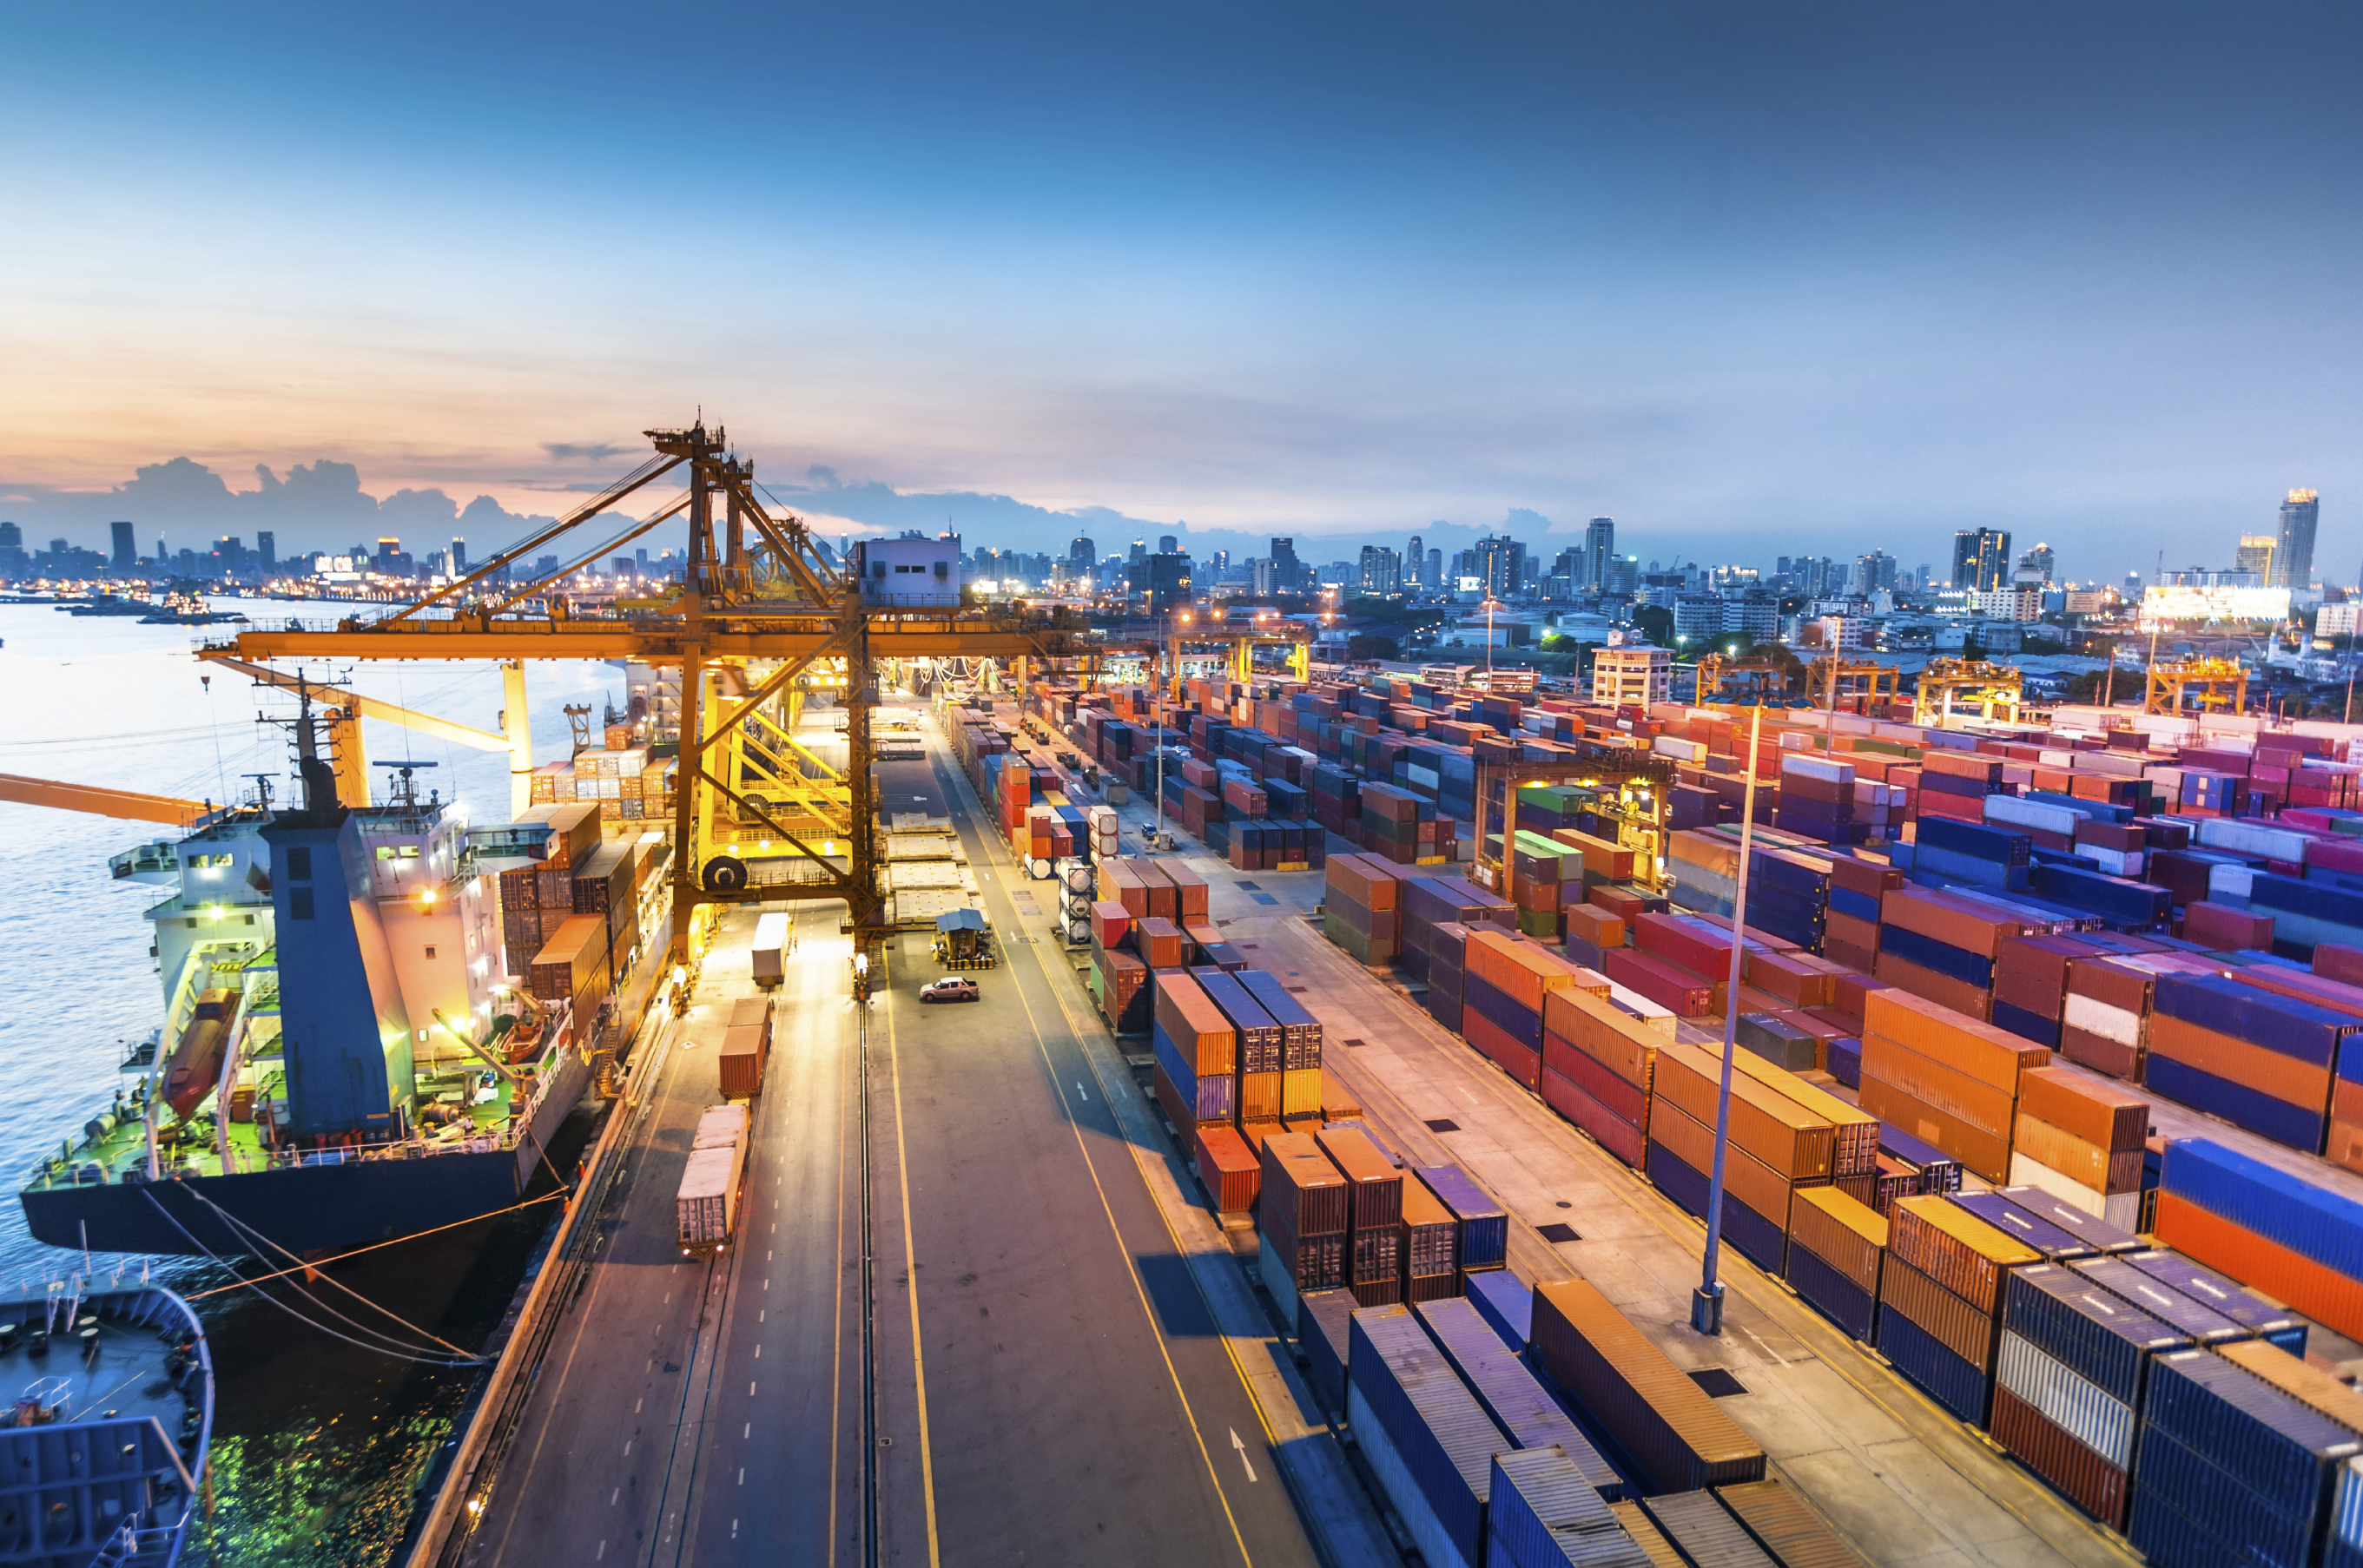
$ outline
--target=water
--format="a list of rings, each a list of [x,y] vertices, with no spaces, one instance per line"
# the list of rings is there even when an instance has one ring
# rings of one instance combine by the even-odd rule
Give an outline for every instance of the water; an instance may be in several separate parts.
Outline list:
[[[375,1564],[391,1561],[421,1476],[448,1436],[474,1375],[405,1363],[340,1342],[282,1312],[249,1289],[200,1297],[216,1360],[219,1400],[213,1455],[216,1509],[190,1560],[246,1566]],[[107,856],[172,832],[163,826],[0,802],[0,984],[12,1004],[0,1010],[0,1172],[10,1187],[110,1099],[124,1048],[159,1024],[162,995],[142,915],[167,889],[110,879]],[[289,799],[288,732],[255,721],[293,713],[294,701],[191,657],[196,642],[237,629],[139,625],[130,618],[73,618],[48,605],[0,607],[0,771],[196,800],[246,798],[259,771],[273,775],[274,800]],[[337,1267],[333,1279],[407,1320],[471,1351],[496,1327],[549,1214],[535,1210],[395,1246]],[[473,662],[339,667],[361,692],[494,733],[504,689],[496,666]],[[477,751],[372,721],[364,737],[372,758],[436,762],[417,778],[485,823],[507,817],[506,753]],[[599,663],[534,663],[527,673],[536,762],[565,758],[572,747],[562,705],[623,701],[623,671]],[[81,1259],[33,1242],[13,1198],[0,1198],[0,1284],[38,1281],[79,1266]],[[222,1287],[228,1275],[210,1262],[100,1256],[100,1268],[151,1266],[167,1284],[192,1295]],[[216,606],[264,620],[325,620],[318,606],[219,600]],[[321,1285],[313,1293],[346,1316],[394,1328],[338,1290]],[[324,1314],[283,1286],[273,1288],[316,1322]]]

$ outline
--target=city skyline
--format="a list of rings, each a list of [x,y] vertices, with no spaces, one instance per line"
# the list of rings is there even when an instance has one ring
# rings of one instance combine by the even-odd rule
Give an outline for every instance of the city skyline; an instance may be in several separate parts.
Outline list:
[[[2116,540],[2212,562],[2292,487],[2334,498],[2318,567],[2363,555],[2336,526],[2335,497],[2355,491],[2356,316],[2339,259],[2352,248],[2356,105],[2302,86],[2363,56],[2344,13],[2261,6],[2228,31],[2203,10],[2021,6],[1959,21],[1927,10],[1765,13],[1716,5],[1630,16],[1237,13],[1181,28],[1046,7],[1010,20],[721,12],[738,55],[787,66],[795,88],[682,116],[665,97],[582,90],[709,67],[705,45],[600,18],[559,30],[498,6],[470,17],[483,47],[454,52],[436,19],[327,15],[301,28],[224,27],[159,7],[112,22],[56,11],[26,21],[7,105],[17,241],[0,263],[12,379],[0,398],[0,493],[17,522],[179,453],[230,476],[332,460],[370,475],[372,491],[485,495],[514,516],[560,510],[632,462],[639,428],[707,413],[777,480],[823,469],[907,496],[1119,515],[1132,526],[1359,542],[1539,513],[1560,541],[1603,515],[1648,553],[1725,559],[1769,539],[1844,557],[1987,525],[2054,543],[2070,576],[2111,575]],[[704,184],[731,190],[728,241],[682,246],[669,215],[630,203]],[[2299,214],[2305,244],[2261,244]]]

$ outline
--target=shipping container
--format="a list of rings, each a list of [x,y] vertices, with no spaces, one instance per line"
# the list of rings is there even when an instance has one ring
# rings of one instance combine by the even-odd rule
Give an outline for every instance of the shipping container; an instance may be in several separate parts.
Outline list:
[[[1349,1353],[1352,1314],[1359,1306],[1349,1291],[1334,1289],[1304,1294],[1299,1302],[1296,1326],[1300,1348],[1304,1357],[1306,1379],[1322,1408],[1342,1422],[1346,1414],[1346,1369]]]
[[[1508,1239],[1508,1217],[1504,1211],[1457,1165],[1417,1167],[1415,1174],[1459,1220],[1460,1229],[1459,1266],[1466,1273],[1505,1265]]]
[[[780,984],[783,977],[783,952],[789,938],[790,918],[784,911],[761,915],[759,919],[751,948],[751,973],[755,984],[767,989]]]
[[[1201,1123],[1196,1132],[1194,1149],[1197,1172],[1217,1213],[1250,1213],[1255,1208],[1260,1187],[1260,1159],[1233,1126],[1212,1121]]]
[[[2341,1467],[2361,1447],[2355,1434],[2213,1352],[2191,1350],[2158,1357],[2143,1410],[2136,1489],[2126,1533],[2134,1545],[2163,1568],[2244,1562],[2303,1564],[2310,1562]]]
[[[2013,1270],[2004,1290],[2002,1327],[2122,1404],[2129,1413],[2140,1408],[2148,1367],[2157,1354],[2190,1346],[2190,1338],[2124,1298],[2112,1294],[2080,1272],[2047,1264]],[[2047,1403],[2035,1401],[2047,1416],[2069,1425]]]
[[[1348,1184],[1311,1135],[1291,1132],[1265,1138],[1260,1153],[1261,1175],[1259,1217],[1267,1229],[1282,1225],[1294,1236],[1345,1236],[1348,1230],[1349,1200]]]
[[[1413,1313],[1490,1417],[1522,1449],[1560,1446],[1580,1467],[1602,1497],[1612,1501],[1626,1495],[1624,1484],[1520,1358],[1507,1348],[1476,1307],[1465,1298],[1458,1297],[1414,1306]]]
[[[2303,1356],[2307,1346],[2307,1324],[2277,1303],[2258,1297],[2224,1275],[2171,1251],[2151,1249],[2125,1254],[2124,1262],[2202,1305],[2217,1311],[2262,1341],[2278,1345],[2293,1355]]]
[[[582,992],[595,974],[603,978],[606,976],[607,928],[604,916],[585,914],[569,916],[548,939],[530,962],[529,988],[538,999],[567,1002]]]
[[[717,1069],[722,1095],[729,1099],[747,1099],[760,1095],[767,1063],[770,1031],[760,1022],[727,1026],[717,1054]]]
[[[1488,1511],[1487,1568],[1648,1568],[1652,1561],[1629,1535],[1576,1461],[1558,1447],[1536,1447],[1493,1454]]]
[[[1402,1234],[1400,1248],[1404,1277],[1404,1299],[1412,1303],[1458,1294],[1459,1220],[1414,1176],[1401,1183]]]
[[[1534,1291],[1506,1269],[1482,1271],[1469,1277],[1466,1299],[1481,1315],[1509,1349],[1524,1357],[1532,1338]]]
[[[2005,1348],[2002,1360],[2009,1373],[1998,1381],[1991,1398],[1990,1434],[1996,1442],[2090,1516],[2114,1529],[2123,1529],[2130,1488],[2129,1473],[2123,1464],[2113,1463],[2063,1425],[2047,1416],[2011,1385],[2010,1377],[2023,1375],[2011,1349]],[[2130,1436],[2130,1412],[2125,1422]]]
[[[1993,1315],[1999,1308],[2003,1274],[2012,1267],[2041,1262],[2040,1253],[1940,1197],[1922,1196],[1899,1199],[1889,1214],[1891,1257],[1908,1263],[1984,1314]]]
[[[1431,1564],[1481,1568],[1493,1453],[1514,1447],[1459,1379],[1407,1309],[1399,1306],[1359,1309],[1353,1316],[1348,1373],[1348,1423],[1367,1461],[1424,1558]]]
[[[1716,1488],[1716,1497],[1783,1568],[1863,1568],[1863,1560],[1839,1540],[1828,1526],[1815,1517],[1796,1492],[1774,1479]]]
[[[1980,1369],[1955,1354],[1940,1340],[1900,1311],[1891,1309],[1883,1304],[1879,1317],[1876,1344],[1892,1364],[1957,1419],[1978,1428],[1987,1424],[1991,1383]],[[1882,1278],[1882,1290],[1888,1288],[1899,1272],[1892,1259]]]
[[[1667,1537],[1676,1544],[1691,1562],[1722,1568],[1782,1568],[1750,1537],[1743,1524],[1707,1490],[1687,1490],[1644,1499],[1642,1505]]]
[[[1640,1466],[1652,1485],[1670,1490],[1762,1479],[1765,1453],[1702,1390],[1587,1281],[1562,1279],[1536,1285],[1533,1352],[1541,1371],[1587,1411]]]
[[[692,1150],[677,1190],[677,1229],[679,1242],[685,1255],[720,1250],[726,1245],[736,1223],[746,1151],[745,1127],[742,1121],[730,1142]]]

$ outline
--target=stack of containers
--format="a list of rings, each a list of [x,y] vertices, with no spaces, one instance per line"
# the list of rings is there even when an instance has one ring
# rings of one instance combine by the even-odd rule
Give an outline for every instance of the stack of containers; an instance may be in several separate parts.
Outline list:
[[[1892,889],[1882,896],[1876,977],[1980,1021],[1990,1017],[1996,958],[2004,942],[2026,933],[2029,924],[2007,911],[1973,899],[1920,887]]]
[[[1397,950],[1399,926],[1398,874],[1383,862],[1366,855],[1350,854],[1330,856],[1325,868],[1324,935],[1367,966],[1382,968],[1392,963]]]
[[[1306,1116],[1321,1110],[1323,1101],[1323,1026],[1286,988],[1279,977],[1262,970],[1242,969],[1237,978],[1281,1032],[1282,1117]]]
[[[2053,1066],[2022,1070],[2010,1167],[2010,1181],[2035,1187],[2126,1233],[2138,1230],[2141,1180],[2150,1105],[2147,1099]]]
[[[1473,929],[1464,947],[1462,1037],[1524,1087],[1538,1090],[1541,1073],[1545,998],[1553,991],[1580,988],[1604,999],[1608,993],[1608,981],[1509,933],[1490,926]]]
[[[2141,1078],[2155,971],[2133,955],[2072,958],[2068,965],[2058,1050],[2073,1063],[2114,1077],[2136,1082]]]
[[[2134,1463],[2136,1423],[2154,1356],[2189,1347],[2188,1337],[2076,1272],[2049,1264],[2013,1270],[2004,1286],[2002,1331],[1998,1348],[1991,1429],[1994,1440],[2102,1524],[2124,1529]]]
[[[1351,1320],[1345,1411],[1358,1445],[1424,1559],[1431,1564],[1482,1564],[1492,1454],[1513,1448],[1407,1308],[1393,1306],[1356,1310]]]
[[[1456,1034],[1461,1032],[1465,1010],[1466,968],[1466,946],[1471,928],[1456,922],[1433,926],[1429,933],[1426,1008],[1436,1020]]]
[[[1414,1314],[1492,1420],[1520,1451],[1559,1447],[1577,1465],[1599,1499],[1614,1500],[1625,1496],[1624,1484],[1518,1355],[1510,1351],[1483,1315],[1466,1299],[1455,1298],[1421,1305]]]
[[[1458,1264],[1460,1228],[1459,1219],[1414,1176],[1402,1182],[1402,1217],[1399,1250],[1403,1264],[1403,1301],[1413,1304],[1458,1296],[1462,1291]]]
[[[1777,1276],[1784,1272],[1791,1201],[1796,1187],[1826,1185],[1832,1180],[1836,1129],[1779,1092],[1734,1066],[1722,1231],[1746,1256]],[[1647,1171],[1652,1180],[1692,1214],[1707,1219],[1722,1064],[1719,1053],[1680,1044],[1660,1047],[1656,1066],[1648,1138]]]
[[[1403,1291],[1403,1228],[1404,1207],[1404,1172],[1392,1164],[1358,1126],[1332,1126],[1314,1134],[1316,1143],[1347,1181],[1348,1198],[1345,1283],[1361,1307],[1400,1304]]]
[[[1987,1421],[2004,1280],[2009,1270],[2042,1262],[2041,1253],[1939,1196],[1901,1198],[1890,1207],[1889,1252],[1881,1268],[1877,1346],[1902,1371],[1960,1420],[1981,1428]]]
[[[1453,1214],[1459,1228],[1458,1266],[1465,1292],[1472,1276],[1507,1268],[1508,1220],[1506,1213],[1458,1165],[1416,1167],[1415,1174],[1436,1198]]]
[[[1996,1026],[2057,1050],[2060,1047],[2061,1024],[2067,999],[2069,966],[2075,959],[2102,955],[2108,949],[2071,935],[2036,935],[2006,938],[2002,943],[1994,963],[1991,1020]]]
[[[1540,1094],[1545,1102],[1627,1165],[1638,1169],[1644,1166],[1657,1051],[1668,1039],[1615,1004],[1573,987],[1549,992],[1545,999]]]
[[[2259,1135],[2307,1153],[2321,1154],[2327,1137],[2331,1092],[2344,1043],[2363,1028],[2363,1020],[2213,975],[2169,974],[2157,977],[2147,1035],[2146,1083],[2165,1097],[2216,1115]]]
[[[1923,823],[1933,818],[1947,818],[1972,823],[1983,821],[1983,797],[2003,792],[2002,758],[1978,753],[1930,748],[1921,756],[1917,813]]]
[[[1193,973],[1197,985],[1235,1032],[1237,1086],[1236,1093],[1237,1119],[1242,1125],[1279,1122],[1283,1117],[1283,1031],[1256,1000],[1236,974],[1200,970]]]
[[[2358,1451],[2357,1433],[2232,1361],[2209,1350],[2187,1350],[2158,1356],[2150,1370],[2126,1536],[2158,1568],[2214,1568],[2235,1562],[2303,1565],[2316,1561],[2324,1526],[2341,1475]]]
[[[1426,980],[1435,929],[1443,924],[1514,926],[1516,911],[1511,903],[1458,877],[1415,877],[1403,878],[1398,891],[1400,925],[1398,958],[1404,969],[1415,978]]]
[[[1888,1243],[1889,1221],[1869,1206],[1833,1186],[1797,1187],[1792,1203],[1786,1277],[1797,1293],[1857,1339],[1868,1341],[1872,1337],[1880,1290],[1880,1275]]]
[[[1827,844],[1854,843],[1855,769],[1853,764],[1792,751],[1781,756],[1780,787],[1771,823],[1777,830]]]
[[[1870,992],[1865,997],[1859,1107],[1887,1123],[1930,1143],[1990,1182],[2007,1181],[2021,1070],[2049,1065],[2049,1050],[1901,989]]]
[[[1177,1132],[1185,1139],[1193,1138],[1200,1122],[1230,1122],[1237,1120],[1237,1032],[1193,977],[1183,972],[1160,976],[1152,1007],[1155,1061],[1153,1089]]]
[[[1267,1288],[1292,1331],[1296,1327],[1299,1295],[1341,1287],[1345,1282],[1349,1197],[1347,1181],[1309,1134],[1279,1132],[1264,1136],[1261,1145],[1261,1177],[1259,1202],[1259,1269]]]
[[[2279,1347],[2296,1358],[2305,1355],[2309,1330],[2304,1320],[2274,1303],[2259,1297],[2223,1275],[2179,1253],[2159,1248],[2119,1253],[2115,1259],[2191,1301],[2227,1319],[2246,1335]]]
[[[1883,893],[1890,888],[1902,885],[1903,874],[1880,860],[1834,858],[1831,864],[1821,952],[1831,960],[1864,973],[1874,972],[1878,953],[1878,934]]]
[[[1586,1280],[1538,1281],[1534,1287],[1532,1354],[1539,1370],[1566,1395],[1577,1400],[1639,1468],[1647,1483],[1661,1491],[1680,1491],[1761,1480],[1765,1474],[1765,1453],[1703,1391]]]
[[[1625,946],[1627,930],[1623,919],[1606,909],[1587,901],[1569,907],[1564,912],[1563,945],[1570,958],[1590,968],[1603,969],[1606,953]]]
[[[2349,1337],[2363,1337],[2363,1205],[2204,1139],[2176,1139],[2167,1144],[2161,1169],[2154,1231],[2159,1242],[2270,1296]]]

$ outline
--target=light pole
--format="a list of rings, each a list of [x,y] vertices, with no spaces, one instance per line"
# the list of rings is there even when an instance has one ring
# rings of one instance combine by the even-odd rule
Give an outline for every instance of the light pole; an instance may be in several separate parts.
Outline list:
[[[1164,680],[1158,682],[1158,740],[1154,751],[1157,778],[1156,814],[1150,827],[1151,847],[1162,847],[1165,835],[1162,809],[1167,762],[1165,752],[1167,687]],[[1168,611],[1168,648],[1174,690],[1177,694],[1181,677],[1181,641],[1179,626],[1192,621],[1192,613],[1186,611],[1177,613]]]
[[[1745,944],[1745,919],[1752,846],[1753,805],[1758,767],[1758,749],[1763,709],[1760,693],[1751,721],[1746,775],[1738,870],[1732,922],[1732,949],[1718,1095],[1714,1162],[1707,1208],[1708,1234],[1703,1258],[1702,1285],[1694,1291],[1692,1318],[1694,1331],[1717,1337],[1722,1331],[1723,1287],[1717,1279],[1736,1039]]]
[[[1487,674],[1486,690],[1491,695],[1493,671],[1494,613],[1498,606],[1498,602],[1489,590],[1483,607],[1487,616]]]

